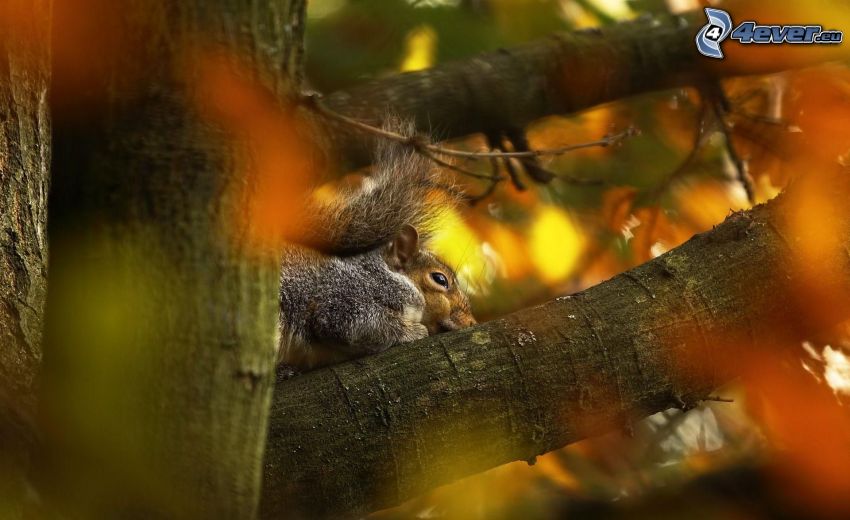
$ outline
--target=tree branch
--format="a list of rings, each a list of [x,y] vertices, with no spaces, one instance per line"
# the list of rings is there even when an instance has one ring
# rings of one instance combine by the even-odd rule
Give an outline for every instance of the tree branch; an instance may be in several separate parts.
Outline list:
[[[262,517],[358,514],[397,504],[438,485],[515,460],[532,460],[535,456],[671,407],[688,407],[711,396],[712,389],[736,376],[734,363],[741,351],[778,338],[800,337],[813,330],[795,304],[794,282],[805,277],[788,258],[790,247],[800,247],[795,237],[784,237],[783,200],[733,215],[717,228],[648,263],[586,291],[464,331],[436,336],[374,356],[300,376],[277,386],[271,410],[261,510]],[[720,63],[700,58],[694,50],[693,35],[705,23],[701,12],[684,16],[635,21],[607,28],[553,36],[510,50],[501,50],[422,71],[378,79],[325,97],[328,109],[376,126],[388,111],[416,120],[417,127],[440,140],[480,132],[491,135],[522,128],[541,117],[572,112],[638,93],[679,86],[696,85],[735,75],[770,73],[815,62],[740,64],[728,59]],[[352,167],[369,163],[373,135],[348,131],[330,124],[332,145]],[[837,258],[841,276],[821,282],[846,286],[850,277],[847,255]],[[850,227],[846,213],[840,219],[846,237]]]
[[[271,414],[261,511],[266,518],[298,512],[313,515],[357,514],[391,506],[441,484],[515,460],[524,460],[607,430],[622,428],[642,417],[672,407],[687,408],[711,395],[713,389],[736,375],[742,354],[775,340],[801,337],[825,325],[806,323],[796,283],[808,277],[791,259],[802,243],[787,224],[788,195],[750,211],[732,214],[724,223],[660,257],[579,294],[558,299],[467,330],[436,336],[371,357],[306,374],[276,386]],[[822,260],[841,268],[822,274],[825,287],[850,287],[850,257],[840,248]],[[842,235],[850,237],[850,213],[839,202],[850,191],[847,174],[831,181]]]
[[[688,86],[732,76],[772,73],[847,56],[845,51],[837,48],[834,54],[810,53],[792,61],[713,60],[700,56],[695,49],[694,36],[705,23],[704,13],[700,11],[680,16],[646,17],[604,28],[557,34],[511,49],[501,49],[459,61],[446,63],[429,69],[381,78],[329,94],[324,101],[329,110],[377,125],[389,110],[415,121],[419,130],[433,134],[438,141],[474,133],[523,128],[533,121],[546,116],[570,113],[640,93],[674,87]],[[334,151],[353,168],[370,163],[374,136],[351,131],[336,125],[331,137]]]

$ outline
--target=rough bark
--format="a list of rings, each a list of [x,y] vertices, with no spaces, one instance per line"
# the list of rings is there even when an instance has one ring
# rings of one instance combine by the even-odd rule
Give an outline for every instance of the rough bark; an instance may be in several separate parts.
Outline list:
[[[48,61],[48,28],[49,2],[40,0],[6,2],[0,9],[0,518],[14,518],[21,514],[21,478],[26,467],[35,405],[35,382],[41,359],[42,320],[46,294],[47,240],[46,232],[48,171],[50,152],[50,126],[47,107]]]
[[[464,331],[437,336],[374,356],[297,377],[277,386],[272,405],[261,510],[262,517],[336,515],[350,516],[391,506],[441,484],[515,460],[525,460],[603,431],[627,427],[630,422],[664,409],[692,404],[735,375],[744,355],[753,353],[756,346],[818,332],[829,321],[848,317],[847,306],[836,302],[836,315],[819,316],[817,325],[804,319],[812,302],[799,297],[797,283],[812,277],[792,260],[795,250],[807,242],[789,232],[787,196],[749,211],[733,214],[724,223],[660,257],[574,296],[561,298]],[[850,261],[845,242],[834,251],[823,251],[823,264],[840,267],[821,276],[820,283],[842,295],[850,286]],[[850,236],[850,215],[841,202],[850,191],[846,173],[830,183],[837,211],[831,216],[845,237]]]
[[[216,45],[255,66],[257,77],[285,96],[284,73],[299,77],[302,1],[187,0],[170,2],[88,0],[84,2],[57,2],[54,20],[54,88],[51,100],[55,116],[54,181],[51,191],[49,239],[53,254],[49,272],[43,417],[51,454],[44,468],[44,488],[57,507],[75,517],[251,518],[256,510],[269,399],[272,386],[277,308],[277,261],[241,241],[237,215],[245,207],[245,190],[231,189],[249,182],[236,163],[247,151],[201,118],[195,105],[198,71],[185,52]]]
[[[698,55],[693,37],[706,22],[704,14],[699,11],[680,16],[661,16],[617,24],[604,28],[557,34],[510,49],[501,49],[458,61],[441,64],[429,69],[380,78],[329,94],[324,102],[333,110],[367,121],[378,122],[390,111],[415,120],[419,129],[442,140],[479,132],[524,129],[529,123],[546,116],[576,112],[600,104],[644,92],[691,85],[732,76],[772,73],[847,56],[846,50],[836,48],[834,54],[810,53],[793,59],[756,61],[714,60]],[[373,143],[367,136],[337,131],[333,136],[335,148],[348,166],[361,166],[370,162]]]

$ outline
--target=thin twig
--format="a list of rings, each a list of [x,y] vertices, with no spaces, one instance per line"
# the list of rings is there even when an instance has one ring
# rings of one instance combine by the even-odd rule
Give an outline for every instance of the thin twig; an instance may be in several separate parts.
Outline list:
[[[527,169],[536,167],[540,170],[531,176],[538,182],[545,182],[543,174],[547,177],[555,177],[574,184],[591,185],[604,184],[604,181],[574,178],[569,176],[553,174],[541,168],[536,159],[542,156],[558,156],[576,150],[600,146],[605,147],[618,144],[625,139],[640,134],[636,127],[629,127],[620,132],[607,135],[600,139],[594,141],[550,149],[530,150],[523,139],[518,150],[514,140],[510,140],[514,147],[514,151],[506,151],[499,136],[487,135],[489,147],[498,151],[472,152],[452,149],[433,144],[420,135],[407,136],[360,121],[327,108],[321,101],[321,95],[317,93],[303,93],[300,103],[326,118],[351,127],[358,130],[413,147],[417,152],[439,165],[470,177],[489,181],[489,185],[480,195],[463,197],[472,205],[492,194],[498,185],[505,177],[499,171],[498,165],[499,159],[503,162],[513,184],[519,190],[526,189],[511,161],[516,158]],[[493,167],[492,175],[481,174],[440,159],[437,155],[455,157],[468,160],[473,159],[490,159]]]
[[[420,152],[438,165],[458,172],[465,175],[476,178],[490,181],[488,186],[485,191],[478,195],[470,195],[453,187],[445,186],[440,187],[454,196],[468,203],[472,206],[491,195],[497,186],[505,177],[498,172],[497,166],[491,175],[481,174],[442,160],[425,151]]]
[[[471,203],[473,203],[473,197],[457,187],[452,185],[441,183],[433,183],[430,185],[434,188],[444,191],[450,195],[460,201]]]
[[[435,145],[424,145],[428,150],[445,155],[466,158],[487,158],[491,157],[502,158],[524,158],[561,155],[576,150],[600,146],[605,147],[616,144],[628,137],[635,135],[635,129],[630,127],[623,131],[615,134],[609,134],[598,140],[572,145],[568,145],[560,148],[507,152],[470,152],[446,148]]]
[[[519,175],[519,173],[509,158],[502,158],[502,162],[514,187],[519,191],[524,191],[526,188]],[[506,149],[502,140],[502,136],[498,133],[486,132],[485,137],[488,145],[491,150],[497,150],[505,153]],[[490,157],[491,167],[495,177],[499,171],[499,158],[494,157]]]
[[[702,401],[720,402],[727,403],[731,403],[735,402],[734,399],[721,397],[719,396],[707,396],[699,400]]]
[[[550,182],[556,175],[544,169],[540,163],[539,158],[534,157],[524,158],[518,160],[525,170],[528,175],[537,182],[543,184]],[[505,130],[505,136],[512,146],[514,151],[525,152],[531,150],[524,129],[512,127]]]
[[[629,137],[637,135],[637,130],[633,127],[629,127],[621,132],[607,135],[598,140],[556,148],[535,150],[506,152],[502,151],[474,152],[452,149],[429,143],[419,135],[407,136],[367,124],[329,109],[321,103],[319,94],[304,94],[302,98],[302,103],[316,111],[323,116],[365,132],[412,146],[418,149],[423,149],[435,154],[471,159],[490,158],[524,158],[561,155],[576,150],[600,146],[605,147],[614,145]]]
[[[588,179],[575,177],[564,174],[554,174],[555,178],[571,184],[585,186],[596,186],[612,184],[609,180],[603,179]]]
[[[450,169],[467,176],[479,179],[489,180],[493,180],[494,176],[480,173],[472,171],[440,159],[427,151],[420,152],[426,157],[438,165],[448,169]],[[501,180],[505,177],[498,176],[497,180]]]
[[[747,167],[746,163],[740,156],[735,148],[732,138],[732,129],[727,120],[728,115],[732,110],[732,106],[721,85],[715,82],[703,88],[704,92],[705,102],[709,103],[714,110],[719,122],[719,127],[721,132],[724,137],[726,151],[736,170],[736,178],[744,189],[748,200],[751,204],[755,204],[755,196],[752,181],[747,171]]]
[[[659,198],[664,192],[668,190],[673,183],[686,172],[696,159],[704,144],[708,136],[706,128],[710,110],[707,103],[702,103],[698,119],[698,127],[695,133],[692,146],[688,154],[680,164],[662,181],[651,190],[647,195],[646,200],[651,205],[656,205]]]
[[[471,205],[475,205],[482,200],[490,196],[495,190],[499,183],[499,179],[493,178],[488,186],[481,194],[473,196],[468,196],[467,199]]]
[[[733,107],[731,114],[737,115],[757,122],[777,126],[781,126],[787,128],[789,125],[787,121],[780,119],[747,111],[743,109],[737,109]]]

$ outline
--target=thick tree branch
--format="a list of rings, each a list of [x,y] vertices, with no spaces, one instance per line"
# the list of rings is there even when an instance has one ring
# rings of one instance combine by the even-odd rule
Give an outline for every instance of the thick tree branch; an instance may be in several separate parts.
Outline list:
[[[502,49],[459,61],[442,64],[430,69],[377,79],[328,95],[324,102],[333,111],[372,123],[380,121],[389,110],[415,120],[420,131],[430,133],[440,140],[481,132],[522,129],[531,122],[545,116],[570,113],[640,93],[680,86],[696,85],[705,81],[734,76],[772,73],[846,56],[840,48],[830,55],[813,52],[788,60],[714,60],[700,56],[695,49],[694,36],[705,23],[704,14],[700,11],[681,16],[644,18],[599,29],[557,34],[511,49]],[[347,131],[333,132],[334,150],[352,166],[368,165],[373,147],[368,136]],[[760,52],[751,46],[746,52]]]
[[[735,375],[743,354],[754,352],[755,341],[770,345],[772,340],[802,337],[847,314],[844,308],[814,325],[802,319],[811,303],[799,297],[798,284],[812,275],[792,260],[803,242],[787,223],[788,195],[764,206],[731,215],[724,223],[660,257],[577,295],[561,298],[464,331],[436,336],[371,357],[299,376],[276,387],[271,414],[261,511],[265,517],[355,514],[390,506],[441,484],[515,460],[526,460],[594,434],[626,426],[631,422],[662,409],[690,406]],[[822,273],[818,283],[835,288],[850,288],[850,258],[842,247],[822,256],[823,263],[840,267]],[[828,181],[839,209],[842,195],[849,192],[847,174]],[[844,208],[829,216],[845,237],[850,235],[850,213]]]
[[[391,506],[433,487],[513,460],[524,460],[670,407],[687,407],[736,374],[721,368],[754,343],[805,335],[812,327],[801,321],[792,287],[803,276],[787,258],[795,237],[783,237],[782,200],[731,217],[714,231],[699,236],[666,255],[571,298],[563,298],[466,331],[435,337],[379,355],[305,375],[278,385],[271,414],[261,511],[264,517],[356,514]],[[541,117],[572,112],[639,93],[678,86],[701,85],[731,76],[770,73],[824,61],[824,54],[792,62],[712,61],[697,55],[692,39],[705,20],[700,11],[686,16],[634,21],[603,29],[556,35],[509,50],[500,50],[422,71],[379,79],[327,96],[324,101],[330,110],[375,125],[390,111],[415,120],[418,128],[439,140],[477,133],[514,132]],[[371,136],[340,128],[330,132],[333,148],[353,167],[370,161]],[[846,285],[850,276],[847,256],[843,255],[841,277],[821,282]],[[849,229],[847,214],[841,216],[842,230]]]

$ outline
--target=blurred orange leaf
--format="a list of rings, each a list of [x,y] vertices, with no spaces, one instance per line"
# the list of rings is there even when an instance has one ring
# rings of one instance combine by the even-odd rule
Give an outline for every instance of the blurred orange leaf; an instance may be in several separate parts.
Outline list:
[[[270,89],[263,85],[258,78],[259,74],[233,56],[212,50],[193,54],[188,57],[197,64],[196,102],[202,117],[224,129],[232,141],[235,161],[241,172],[233,186],[240,207],[236,211],[235,238],[241,241],[243,233],[249,242],[261,249],[269,248],[278,249],[282,242],[299,238],[303,231],[301,227],[304,206],[315,178],[315,161],[317,156],[294,107],[282,104]]]

